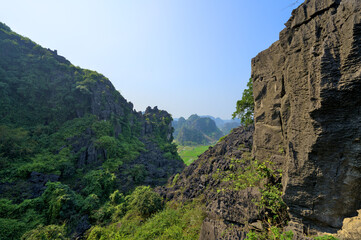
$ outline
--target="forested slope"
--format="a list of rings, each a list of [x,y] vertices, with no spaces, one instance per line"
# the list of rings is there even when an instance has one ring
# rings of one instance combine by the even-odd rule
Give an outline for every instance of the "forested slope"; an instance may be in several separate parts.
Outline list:
[[[57,232],[65,237],[73,237],[80,236],[93,225],[106,223],[111,216],[109,208],[110,196],[124,196],[140,185],[156,186],[167,182],[168,177],[182,170],[184,165],[177,154],[176,147],[172,142],[172,116],[164,111],[149,107],[143,114],[134,110],[132,103],[125,100],[108,79],[99,73],[74,66],[55,51],[43,48],[29,39],[15,33],[4,24],[0,24],[0,226],[0,239],[19,239],[25,232],[40,226],[37,233],[49,231]],[[31,231],[26,238],[30,239],[35,233]]]

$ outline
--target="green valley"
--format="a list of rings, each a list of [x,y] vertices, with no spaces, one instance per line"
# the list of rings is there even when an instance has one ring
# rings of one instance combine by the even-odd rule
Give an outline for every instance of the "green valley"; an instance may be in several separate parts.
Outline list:
[[[189,165],[198,158],[198,156],[205,152],[211,145],[205,145],[207,146],[199,145],[197,146],[178,146],[178,152],[179,156],[183,159],[184,163],[188,166]]]

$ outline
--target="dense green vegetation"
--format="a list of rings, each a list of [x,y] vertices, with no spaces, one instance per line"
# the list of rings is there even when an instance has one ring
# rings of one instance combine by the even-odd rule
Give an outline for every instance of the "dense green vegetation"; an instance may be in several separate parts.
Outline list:
[[[181,204],[174,202],[169,202],[165,207],[161,197],[150,188],[142,186],[137,188],[129,195],[125,196],[117,190],[110,194],[108,201],[99,208],[101,201],[94,193],[85,198],[60,183],[48,183],[47,189],[41,197],[25,201],[20,204],[14,204],[8,200],[2,199],[0,203],[1,219],[0,239],[20,239],[23,235],[22,239],[68,239],[72,226],[84,213],[89,214],[89,218],[94,222],[93,227],[86,233],[86,239],[197,239],[204,216],[204,210],[201,203],[197,201]]]
[[[241,125],[242,124],[246,126],[252,124],[253,124],[254,120],[253,118],[254,110],[253,87],[253,82],[251,77],[247,83],[247,87],[244,91],[241,100],[238,100],[236,106],[236,110],[232,115],[233,119],[238,117],[241,121]]]
[[[130,216],[144,221],[163,211],[164,207],[163,200],[149,187],[135,187],[164,181],[183,167],[177,152],[176,145],[172,143],[171,130],[172,119],[169,114],[156,108],[148,108],[144,114],[134,112],[132,104],[124,99],[107,78],[96,72],[76,67],[53,51],[43,48],[30,40],[15,33],[4,24],[0,24],[0,239],[68,239],[80,236],[93,225],[89,238],[94,239],[95,227],[108,229],[107,226]],[[147,162],[141,156],[151,151],[162,153],[152,158],[151,154],[147,155]],[[156,168],[160,163],[168,165],[166,169],[161,171]],[[151,173],[153,177],[149,183],[149,169],[155,169]],[[177,216],[183,216],[180,209]],[[152,165],[151,161],[159,161]],[[144,222],[138,222],[138,227]]]
[[[202,204],[197,200],[183,204],[175,202],[168,202],[164,207],[161,203],[161,198],[147,187],[138,187],[133,193],[125,198],[120,204],[111,206],[117,210],[112,210],[109,223],[104,226],[98,225],[91,228],[87,234],[87,239],[91,240],[112,239],[145,239],[197,239],[202,222],[204,218],[204,210]]]
[[[219,130],[215,123],[211,118],[207,117],[199,117],[197,114],[191,115],[186,121],[183,117],[176,121],[173,122],[175,141],[181,145],[185,145],[189,146],[196,145],[209,145],[215,143],[219,138],[223,136],[222,130]]]
[[[178,146],[178,153],[179,155],[187,166],[189,165],[198,158],[198,156],[205,152],[211,145],[205,145],[207,146],[200,145],[198,146]]]

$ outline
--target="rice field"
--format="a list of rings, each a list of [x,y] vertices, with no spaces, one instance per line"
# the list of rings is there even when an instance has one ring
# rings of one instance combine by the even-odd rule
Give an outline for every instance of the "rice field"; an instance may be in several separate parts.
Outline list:
[[[178,146],[178,153],[183,160],[184,162],[187,166],[189,165],[198,158],[199,154],[200,155],[207,150],[212,145],[208,145],[206,146],[201,145],[199,146]]]

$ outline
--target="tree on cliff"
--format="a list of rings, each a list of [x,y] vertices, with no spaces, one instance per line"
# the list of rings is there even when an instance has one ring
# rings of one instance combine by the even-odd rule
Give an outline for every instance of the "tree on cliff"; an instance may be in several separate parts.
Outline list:
[[[247,89],[244,90],[242,97],[242,99],[237,101],[236,107],[236,111],[232,114],[232,118],[238,118],[241,120],[241,124],[247,126],[251,124],[253,124],[254,120],[253,115],[254,117],[254,108],[253,87],[253,83],[252,78],[250,78],[247,84]]]

